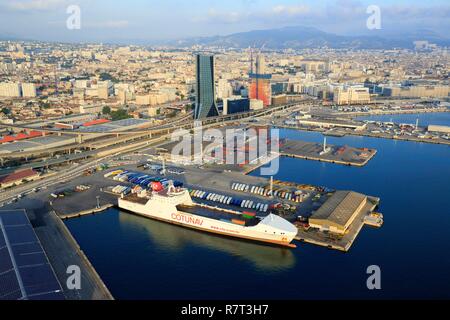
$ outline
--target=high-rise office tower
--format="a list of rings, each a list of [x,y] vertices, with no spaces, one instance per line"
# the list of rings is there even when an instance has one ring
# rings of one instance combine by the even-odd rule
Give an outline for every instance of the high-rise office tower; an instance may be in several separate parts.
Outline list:
[[[196,55],[196,98],[194,115],[194,119],[200,119],[219,115],[218,109],[215,102],[215,94],[214,71],[214,56]]]
[[[263,55],[257,55],[255,63],[253,63],[253,55],[252,57],[250,74],[249,74],[251,81],[250,85],[249,96],[251,99],[255,99],[263,101],[263,105],[267,106],[271,104],[271,87],[270,83],[271,75],[266,73],[265,61]]]

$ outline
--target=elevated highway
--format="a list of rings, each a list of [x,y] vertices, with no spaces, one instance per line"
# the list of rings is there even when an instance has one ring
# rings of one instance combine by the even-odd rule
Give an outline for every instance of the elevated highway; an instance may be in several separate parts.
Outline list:
[[[76,144],[60,147],[42,150],[19,152],[14,152],[10,154],[4,154],[0,156],[0,165],[3,165],[5,160],[25,160],[49,157],[53,158],[56,153],[62,152],[67,154],[59,158],[46,161],[35,162],[32,167],[36,168],[85,158],[95,156],[98,150],[124,144],[137,144],[144,140],[149,140],[161,137],[167,137],[174,131],[178,129],[184,129],[189,130],[194,128],[194,123],[191,113],[168,123],[156,126],[143,130],[97,132],[81,131],[66,131],[62,132],[58,130],[46,129],[38,130],[50,133],[69,134],[82,136],[89,134],[98,135],[98,141],[83,141],[81,137]],[[304,107],[314,102],[314,100],[307,100],[280,106],[240,113],[220,116],[203,119],[200,123],[206,128],[218,125],[223,125],[230,124],[235,122],[240,123],[259,117],[265,117],[275,113],[298,107]],[[0,127],[17,128],[24,130],[31,129],[25,126],[10,125],[0,124]],[[32,129],[37,130],[37,128]]]

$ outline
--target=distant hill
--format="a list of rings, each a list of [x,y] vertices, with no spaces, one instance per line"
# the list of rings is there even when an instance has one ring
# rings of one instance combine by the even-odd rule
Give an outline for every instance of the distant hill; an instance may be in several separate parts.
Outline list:
[[[445,46],[450,46],[450,39],[442,37],[432,31],[424,30],[416,31],[405,34],[389,34],[379,33],[375,36],[371,35],[353,36],[345,36],[328,33],[312,27],[297,26],[275,29],[259,30],[244,32],[223,36],[201,37],[184,39],[170,42],[168,44],[180,47],[196,45],[241,48],[253,47],[260,48],[264,43],[266,48],[275,49],[285,49],[289,48],[296,49],[329,47],[328,48],[380,49],[403,48],[412,48],[414,40],[427,40]]]

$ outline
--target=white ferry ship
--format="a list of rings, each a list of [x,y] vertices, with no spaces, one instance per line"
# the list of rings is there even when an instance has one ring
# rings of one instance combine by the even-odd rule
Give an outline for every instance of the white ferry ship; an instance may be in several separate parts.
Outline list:
[[[290,247],[297,247],[291,243],[297,233],[297,228],[292,224],[286,220],[274,214],[270,214],[263,218],[256,217],[247,212],[242,212],[195,203],[192,199],[187,189],[170,186],[167,189],[150,192],[146,197],[140,197],[134,194],[117,199],[119,208],[150,218],[155,219],[182,226],[195,229],[222,235]]]

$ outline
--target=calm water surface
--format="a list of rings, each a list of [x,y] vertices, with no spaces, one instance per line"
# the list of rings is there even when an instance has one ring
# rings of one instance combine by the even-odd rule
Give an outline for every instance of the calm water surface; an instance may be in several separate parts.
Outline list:
[[[328,143],[378,149],[378,153],[364,169],[334,164],[288,158],[282,158],[277,179],[327,186],[338,189],[354,190],[381,198],[380,211],[385,215],[385,225],[379,229],[364,227],[349,253],[343,253],[312,245],[299,243],[295,250],[267,246],[210,235],[154,221],[112,209],[103,214],[66,221],[67,225],[114,296],[119,299],[257,299],[404,298],[450,298],[450,148],[446,146],[351,136],[342,138],[328,137]],[[382,290],[372,292],[366,288],[366,267],[374,264],[380,266],[382,274]],[[282,130],[280,135],[289,138],[320,142],[324,139],[320,133]],[[433,115],[426,114],[427,121],[432,121]]]

